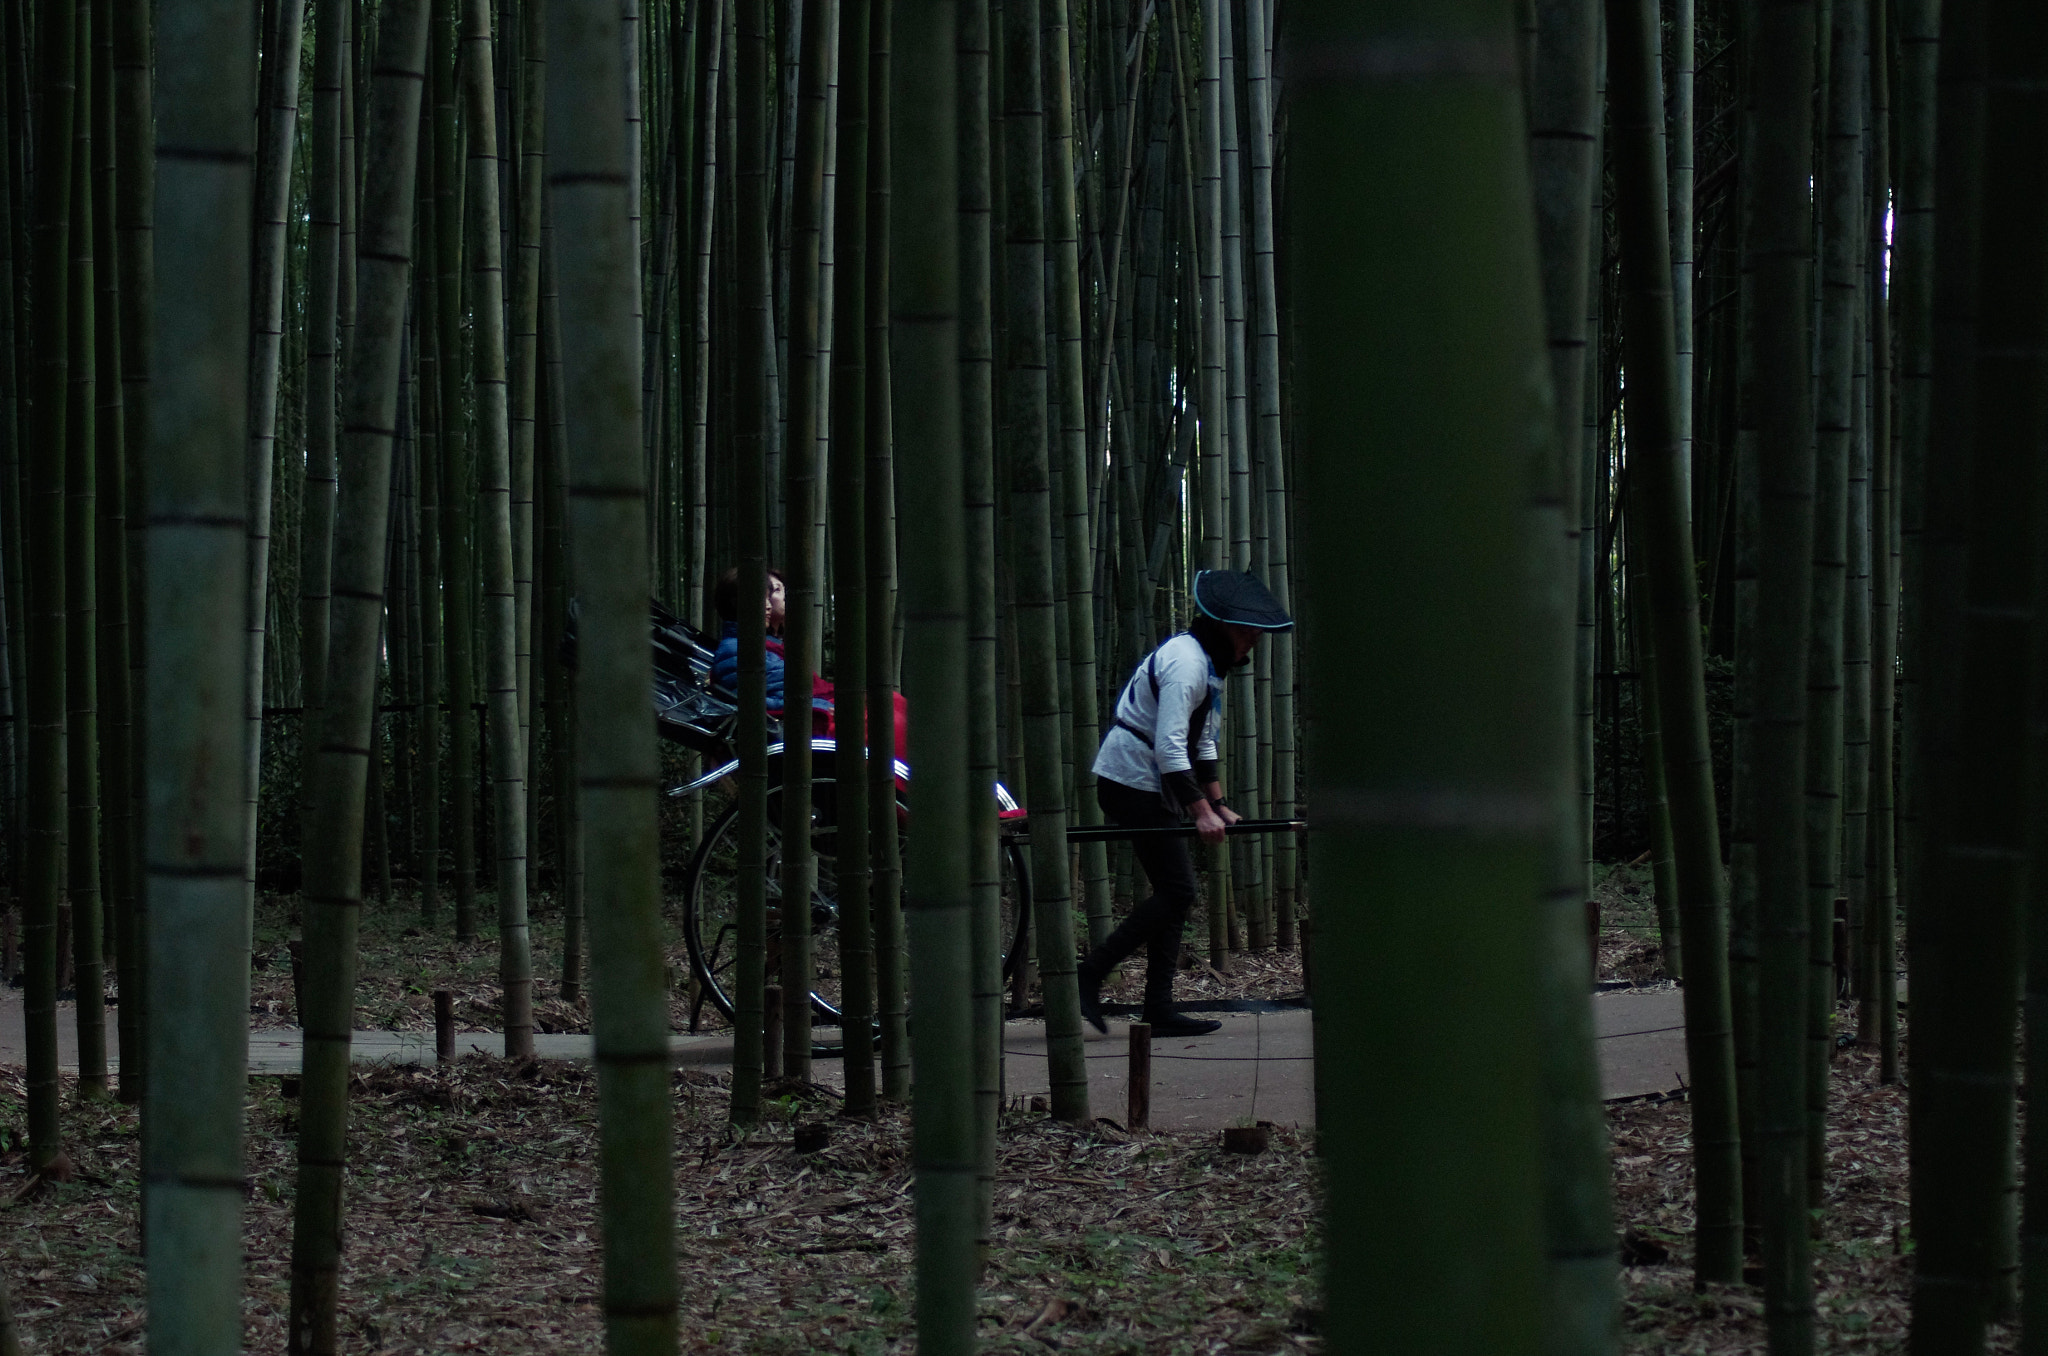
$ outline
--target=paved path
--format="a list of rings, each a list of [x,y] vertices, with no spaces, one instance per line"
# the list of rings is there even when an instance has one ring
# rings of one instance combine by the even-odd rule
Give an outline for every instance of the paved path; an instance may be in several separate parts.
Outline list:
[[[1214,1129],[1252,1119],[1284,1124],[1313,1123],[1311,1015],[1300,1008],[1266,1013],[1217,1013],[1223,1029],[1208,1038],[1153,1042],[1152,1126],[1163,1129]],[[1674,1091],[1686,1083],[1682,996],[1675,988],[1598,994],[1592,997],[1604,1096],[1611,1099]],[[1088,1032],[1090,1095],[1094,1111],[1121,1124],[1126,1116],[1127,1023],[1112,1018],[1107,1037]],[[1043,1023],[1019,1020],[1006,1025],[1006,1096],[1015,1101],[1048,1091]],[[355,1032],[354,1056],[357,1063],[429,1064],[434,1056],[431,1032]],[[302,1034],[294,1028],[252,1031],[249,1044],[249,1071],[260,1076],[298,1072]],[[19,1065],[26,1059],[20,990],[0,989],[0,1065]],[[671,1041],[677,1064],[717,1066],[731,1063],[729,1037],[677,1035]],[[545,1058],[590,1059],[589,1035],[542,1035],[535,1036],[537,1054]],[[458,1053],[496,1055],[502,1047],[496,1032],[468,1031],[457,1034]],[[60,1064],[75,1068],[75,1019],[71,1004],[59,1005]],[[814,1068],[819,1082],[839,1085],[837,1061],[820,1058]],[[107,1024],[110,1056],[117,1048],[112,1009]]]

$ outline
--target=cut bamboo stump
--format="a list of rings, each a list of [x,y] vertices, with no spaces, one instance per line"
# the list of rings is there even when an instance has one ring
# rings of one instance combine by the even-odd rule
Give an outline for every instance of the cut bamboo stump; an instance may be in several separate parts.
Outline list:
[[[1226,1127],[1222,1134],[1223,1147],[1226,1152],[1249,1155],[1263,1153],[1269,1145],[1271,1127],[1269,1123],[1261,1122],[1255,1125]]]
[[[432,991],[435,1026],[436,1062],[445,1066],[455,1060],[455,1029],[453,1009],[453,995],[451,990],[443,988]]]
[[[1133,1131],[1149,1127],[1151,1026],[1141,1022],[1130,1024],[1127,1081],[1128,1102],[1127,1127]]]

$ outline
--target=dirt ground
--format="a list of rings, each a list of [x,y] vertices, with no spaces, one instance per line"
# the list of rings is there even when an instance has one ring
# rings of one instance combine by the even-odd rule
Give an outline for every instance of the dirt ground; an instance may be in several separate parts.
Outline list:
[[[520,1072],[497,1060],[471,1059],[449,1069],[374,1070],[356,1080],[343,1304],[344,1346],[374,1356],[601,1351],[594,1076],[583,1067],[549,1063]],[[1024,1114],[1006,1118],[996,1189],[995,1231],[981,1307],[984,1350],[1145,1355],[1312,1352],[1318,1254],[1309,1137],[1281,1129],[1263,1156],[1224,1155],[1214,1136],[1126,1135],[1103,1123],[1085,1132]],[[849,1122],[818,1092],[785,1089],[766,1124],[744,1137],[726,1132],[724,1083],[710,1074],[677,1073],[677,1225],[685,1352],[880,1353],[910,1350],[912,1229],[907,1116]],[[79,1174],[12,1203],[0,1253],[29,1352],[56,1356],[143,1351],[136,1232],[135,1114],[128,1107],[72,1105],[67,1087],[66,1131]],[[267,1077],[251,1080],[247,1170],[247,1349],[283,1351],[296,1103]],[[1,1114],[16,1141],[0,1159],[0,1194],[23,1188],[18,1070],[0,1075]],[[804,1156],[791,1147],[794,1124],[828,1121],[831,1144]]]
[[[1006,1117],[982,1333],[989,1352],[1063,1350],[1121,1356],[1314,1351],[1319,1259],[1313,1133],[1281,1130],[1263,1157],[1222,1155],[1212,1135],[1126,1135],[1106,1123],[1084,1133],[1019,1111]],[[594,1076],[583,1067],[548,1063],[523,1070],[478,1057],[452,1067],[367,1071],[355,1081],[344,1320],[346,1345],[370,1356],[599,1351]],[[684,1070],[676,1074],[677,1205],[686,1351],[887,1353],[911,1349],[911,1232],[907,1117],[848,1122],[820,1090],[786,1087],[762,1128],[738,1137],[724,1127],[726,1087],[716,1074]],[[0,1070],[0,1256],[31,1353],[141,1352],[134,1111],[112,1104],[66,1105],[66,1133],[79,1175],[25,1193],[20,1070]],[[1833,1063],[1826,1199],[1814,1245],[1821,1350],[1855,1353],[1902,1351],[1910,1284],[1904,1089],[1877,1083],[1874,1053],[1845,1048]],[[1751,1285],[1692,1289],[1689,1106],[1677,1100],[1610,1107],[1625,1351],[1730,1355],[1764,1352],[1760,1291]],[[459,1020],[487,1024],[494,1014],[495,945],[481,901],[479,941],[459,948],[407,906],[365,911],[363,1024],[424,1028],[432,987],[456,987]],[[282,1351],[297,1104],[280,1079],[250,1080],[247,1223],[249,1350]],[[1660,983],[1647,881],[1620,867],[1603,881],[1602,977]],[[1179,977],[1183,997],[1293,997],[1302,985],[1296,956],[1244,956],[1223,975],[1199,965]],[[287,904],[271,899],[259,916],[254,1022],[283,1025],[291,1015]],[[550,987],[559,974],[559,920],[537,909],[536,968]],[[799,1156],[790,1142],[796,1124],[828,1121],[830,1147]],[[583,1012],[552,999],[556,1029],[581,1029]],[[1992,1350],[2013,1351],[2015,1334],[1998,1331]]]
[[[1875,1051],[1845,1047],[1832,1065],[1825,1193],[1813,1241],[1818,1350],[1843,1353],[1903,1352],[1910,1304],[1912,1243],[1908,1203],[1905,1087],[1878,1083]],[[1744,1356],[1765,1351],[1760,1286],[1692,1288],[1692,1181],[1688,1107],[1681,1101],[1618,1107],[1611,1110],[1617,1217],[1623,1228],[1624,1349],[1631,1352]],[[1997,1327],[1988,1348],[1996,1354],[2017,1351],[2017,1328]],[[1846,1006],[1837,1021],[1854,1020]]]

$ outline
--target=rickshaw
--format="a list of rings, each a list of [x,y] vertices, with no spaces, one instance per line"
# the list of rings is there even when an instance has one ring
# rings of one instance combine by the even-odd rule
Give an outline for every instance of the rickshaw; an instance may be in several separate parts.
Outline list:
[[[681,886],[681,924],[690,961],[702,995],[730,1020],[734,1010],[733,968],[736,963],[739,808],[736,792],[738,695],[716,684],[712,676],[713,648],[697,630],[656,603],[651,606],[654,667],[653,702],[659,736],[703,757],[706,767],[699,776],[663,789],[670,800],[705,795],[704,828]],[[808,907],[813,941],[812,1007],[818,1021],[832,1025],[840,1019],[839,903],[834,870],[837,849],[836,738],[811,735],[813,770],[809,833],[817,867]],[[768,741],[767,879],[770,983],[787,981],[774,973],[780,952],[777,942],[784,912],[780,866],[783,819],[781,764],[788,734],[771,716]],[[1030,896],[1026,856],[1019,835],[1006,832],[999,849],[1004,977],[1007,983],[1024,955]],[[891,759],[898,796],[896,820],[901,836],[910,822],[903,794],[912,772],[901,759]],[[994,789],[997,813],[1013,825],[1024,814],[1008,791],[998,783]]]

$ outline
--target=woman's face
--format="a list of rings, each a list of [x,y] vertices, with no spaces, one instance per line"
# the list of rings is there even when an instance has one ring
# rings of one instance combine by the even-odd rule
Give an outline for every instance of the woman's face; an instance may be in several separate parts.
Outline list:
[[[767,613],[767,627],[772,631],[779,630],[785,619],[785,588],[782,579],[771,576],[769,580],[769,588],[766,607]]]

